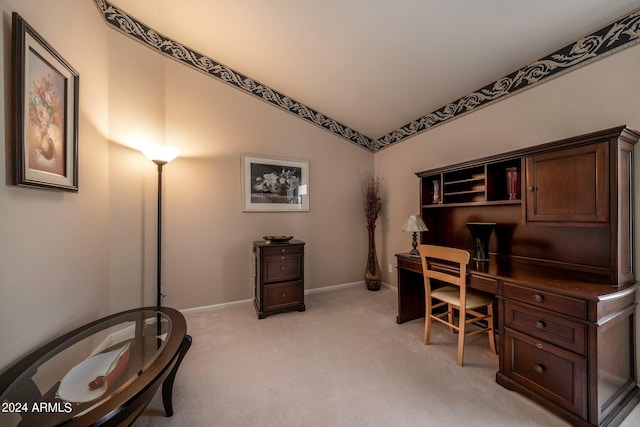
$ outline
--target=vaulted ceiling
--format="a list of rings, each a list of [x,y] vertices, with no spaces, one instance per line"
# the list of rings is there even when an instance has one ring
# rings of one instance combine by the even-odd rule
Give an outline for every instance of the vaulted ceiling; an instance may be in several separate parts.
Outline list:
[[[247,91],[368,149],[375,151],[535,83],[614,50],[640,41],[640,13],[631,13],[640,7],[640,0],[548,0],[526,1],[501,0],[111,0],[95,0],[107,23],[165,53],[187,63],[186,52],[191,65],[202,69],[201,62],[213,63],[205,72]],[[149,33],[160,33],[162,42],[150,41]],[[208,60],[193,64],[192,56]],[[604,27],[597,37],[585,37]]]

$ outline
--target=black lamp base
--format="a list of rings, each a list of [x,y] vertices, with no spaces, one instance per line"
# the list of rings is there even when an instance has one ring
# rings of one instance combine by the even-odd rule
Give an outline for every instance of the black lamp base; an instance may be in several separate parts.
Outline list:
[[[417,248],[417,232],[413,232],[412,249],[409,253],[409,255],[415,256],[419,256],[419,252]]]

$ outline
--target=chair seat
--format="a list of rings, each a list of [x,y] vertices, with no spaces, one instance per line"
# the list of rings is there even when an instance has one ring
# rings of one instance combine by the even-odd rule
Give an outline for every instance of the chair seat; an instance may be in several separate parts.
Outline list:
[[[431,291],[431,296],[439,300],[456,306],[460,306],[460,288],[453,286],[445,286]],[[466,295],[466,308],[474,308],[486,306],[492,303],[492,298],[486,296],[478,293],[467,290]]]

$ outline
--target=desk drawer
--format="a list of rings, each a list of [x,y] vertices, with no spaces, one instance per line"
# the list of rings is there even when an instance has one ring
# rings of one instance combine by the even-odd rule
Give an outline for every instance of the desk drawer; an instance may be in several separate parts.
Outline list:
[[[264,283],[270,283],[300,279],[302,276],[302,255],[292,256],[264,257],[262,271]]]
[[[505,326],[518,330],[534,337],[554,344],[571,351],[584,355],[586,355],[586,350],[587,326],[579,322],[575,321],[543,311],[531,306],[518,303],[506,300],[504,303],[504,322]]]
[[[422,276],[422,266],[421,261],[419,257],[409,259],[400,257],[398,257],[398,268],[402,268],[418,273]]]
[[[492,278],[476,275],[472,273],[469,276],[469,286],[470,288],[496,295],[498,294],[498,281]]]
[[[587,301],[579,299],[552,293],[504,282],[503,287],[503,297],[522,302],[543,308],[583,319],[587,319]]]
[[[504,341],[505,355],[505,374],[517,382],[581,417],[587,420],[587,363],[586,358],[505,327]]]
[[[302,301],[303,286],[302,281],[297,281],[293,282],[287,282],[264,286],[264,310],[267,311],[280,310],[300,305]]]

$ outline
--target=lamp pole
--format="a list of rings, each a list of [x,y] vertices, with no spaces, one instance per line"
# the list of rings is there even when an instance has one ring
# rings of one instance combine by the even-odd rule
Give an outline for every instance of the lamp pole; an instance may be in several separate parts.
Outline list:
[[[156,290],[156,304],[159,308],[162,304],[162,299],[164,295],[162,287],[162,176],[163,166],[177,157],[181,152],[174,148],[162,145],[149,145],[140,149],[147,158],[157,165],[158,176],[157,191],[157,259],[156,265],[157,269],[156,279],[157,277]]]
[[[161,277],[162,267],[161,261],[162,255],[162,173],[163,167],[167,162],[163,160],[152,160],[157,166],[158,176],[157,193],[157,266],[157,283],[156,287],[157,294],[156,305],[159,307],[162,303],[163,294],[162,289],[162,275]]]

